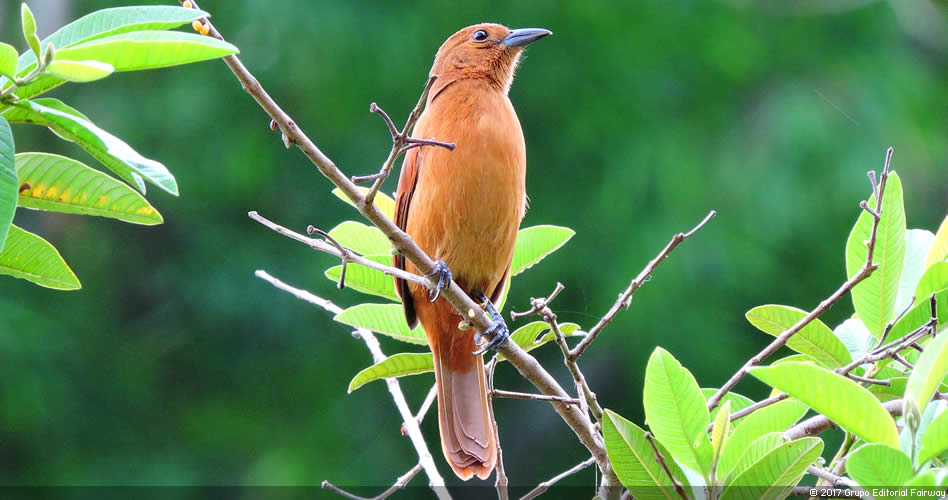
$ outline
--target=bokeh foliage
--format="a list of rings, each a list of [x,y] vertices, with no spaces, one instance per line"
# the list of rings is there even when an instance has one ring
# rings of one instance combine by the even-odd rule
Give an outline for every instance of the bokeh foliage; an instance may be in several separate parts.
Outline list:
[[[948,76],[944,38],[894,2],[866,2],[833,12],[801,11],[734,1],[662,2],[394,2],[204,0],[201,4],[263,84],[338,165],[350,174],[374,173],[390,146],[389,134],[367,107],[373,100],[399,118],[415,104],[437,46],[459,27],[483,21],[550,28],[556,35],[531,47],[510,93],[527,137],[530,210],[523,225],[556,224],[578,231],[569,244],[517,281],[507,306],[524,310],[530,296],[545,296],[559,280],[567,287],[555,303],[560,319],[590,326],[674,232],[690,228],[712,207],[720,214],[707,228],[679,248],[583,358],[585,372],[603,405],[641,423],[640,393],[648,354],[660,344],[708,386],[720,383],[768,340],[745,321],[742,313],[764,302],[811,308],[844,280],[844,245],[866,192],[865,170],[881,167],[882,152],[891,144],[904,186],[908,226],[935,230],[947,210]],[[81,293],[59,294],[12,279],[0,280],[0,482],[40,484],[257,484],[387,484],[415,462],[383,384],[372,384],[346,396],[348,382],[371,358],[331,317],[252,277],[258,267],[347,307],[365,299],[353,290],[338,292],[322,273],[333,262],[248,220],[251,208],[297,230],[310,223],[327,229],[355,216],[297,151],[286,152],[262,113],[219,62],[170,70],[116,75],[94,85],[58,89],[49,95],[79,104],[91,119],[174,172],[182,195],[149,194],[166,223],[147,228],[102,219],[19,211],[17,225],[45,235],[84,278]],[[495,405],[509,475],[515,484],[533,484],[585,458],[582,448],[570,439],[549,439],[569,429],[543,403],[500,400]],[[103,0],[48,0],[35,8],[43,37],[64,22],[114,3]],[[38,128],[17,131],[17,147],[83,157],[81,152]],[[403,379],[410,402],[420,404],[432,380],[424,375]],[[506,367],[498,370],[498,387],[528,391],[526,382]],[[0,27],[15,34],[18,2],[0,4]],[[556,349],[537,349],[536,355],[566,382]],[[757,398],[769,392],[764,384],[748,379],[738,392]],[[854,312],[842,303],[824,318],[836,325]],[[423,425],[434,454],[438,454],[435,418]],[[591,469],[570,481],[590,484]],[[401,347],[383,339],[386,353]]]

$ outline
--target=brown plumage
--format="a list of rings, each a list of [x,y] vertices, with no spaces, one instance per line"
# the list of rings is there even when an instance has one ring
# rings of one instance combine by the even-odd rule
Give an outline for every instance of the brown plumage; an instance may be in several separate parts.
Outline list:
[[[511,30],[498,24],[480,24],[460,30],[443,43],[437,54],[430,73],[439,76],[429,94],[426,107],[413,132],[413,137],[430,138],[457,143],[454,152],[435,147],[415,148],[406,155],[398,184],[396,224],[408,233],[428,255],[447,264],[456,283],[475,299],[483,294],[497,304],[502,296],[511,264],[516,236],[526,208],[525,178],[526,164],[524,140],[519,121],[507,94],[524,46],[551,33],[540,29]],[[396,288],[403,302],[407,321],[413,328],[420,320],[434,356],[442,447],[448,463],[460,478],[487,478],[495,466],[497,453],[492,413],[487,397],[483,358],[474,354],[473,329],[462,331],[457,326],[462,319],[446,300],[429,301],[426,288],[396,279]],[[401,256],[395,256],[395,265],[412,272],[419,271]]]

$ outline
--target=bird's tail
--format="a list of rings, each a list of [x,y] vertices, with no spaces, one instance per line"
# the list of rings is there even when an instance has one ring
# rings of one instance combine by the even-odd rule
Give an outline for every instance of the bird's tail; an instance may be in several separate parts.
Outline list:
[[[487,397],[487,389],[483,356],[474,356],[470,353],[474,348],[471,329],[465,332],[453,327],[440,338],[449,341],[433,344],[434,364],[438,394],[439,424],[444,455],[454,471],[461,479],[468,480],[474,475],[486,480],[494,468],[497,457],[496,437],[494,431],[492,409]],[[443,325],[452,323],[438,322]],[[454,318],[453,325],[458,323]]]

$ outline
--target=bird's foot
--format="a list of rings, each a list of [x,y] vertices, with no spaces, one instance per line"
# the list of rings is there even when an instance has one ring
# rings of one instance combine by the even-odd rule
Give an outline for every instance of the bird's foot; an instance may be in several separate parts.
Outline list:
[[[483,332],[477,332],[474,336],[474,344],[480,348],[472,353],[475,355],[481,355],[489,349],[495,349],[503,344],[510,336],[509,330],[503,319],[502,315],[498,312],[491,301],[485,296],[481,294],[478,300],[482,302],[484,308],[492,319],[493,323],[488,329]],[[482,337],[493,334],[493,338],[488,342],[481,342]]]
[[[432,272],[424,276],[429,277],[438,276],[438,283],[433,288],[431,300],[429,301],[434,302],[439,298],[441,291],[449,287],[453,277],[451,272],[447,265],[444,261],[440,260],[436,261]]]

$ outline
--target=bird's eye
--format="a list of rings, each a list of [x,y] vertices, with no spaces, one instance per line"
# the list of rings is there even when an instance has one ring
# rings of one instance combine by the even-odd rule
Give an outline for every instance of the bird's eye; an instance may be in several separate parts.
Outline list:
[[[484,30],[476,30],[472,36],[472,39],[478,41],[483,41],[487,39],[488,37],[488,33]]]

